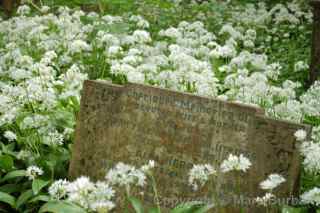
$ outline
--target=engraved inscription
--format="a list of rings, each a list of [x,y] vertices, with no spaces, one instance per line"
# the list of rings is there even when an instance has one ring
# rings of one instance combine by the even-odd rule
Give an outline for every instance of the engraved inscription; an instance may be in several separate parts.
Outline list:
[[[188,184],[187,174],[194,164],[210,163],[218,167],[223,160],[227,158],[229,154],[243,154],[251,160],[253,165],[249,172],[241,177],[241,182],[244,186],[242,193],[248,196],[255,197],[263,193],[259,188],[259,182],[271,173],[276,172],[280,173],[286,177],[288,184],[284,184],[277,193],[278,196],[288,196],[294,194],[299,172],[299,158],[293,134],[298,129],[303,128],[310,132],[310,127],[265,118],[261,109],[239,104],[231,103],[157,88],[134,84],[130,84],[123,86],[94,81],[86,81],[84,86],[77,126],[76,137],[69,174],[73,178],[82,175],[87,175],[97,180],[103,178],[107,170],[120,161],[139,166],[150,159],[155,160],[158,165],[155,172],[158,185],[171,187],[160,187],[159,192],[161,198],[178,198],[182,195],[186,198],[205,198],[213,189],[207,188],[195,193]],[[235,182],[234,178],[231,173],[217,180],[218,189],[216,193],[227,199],[231,197]],[[152,201],[151,191],[147,191],[143,199]],[[166,206],[164,200],[162,205]]]

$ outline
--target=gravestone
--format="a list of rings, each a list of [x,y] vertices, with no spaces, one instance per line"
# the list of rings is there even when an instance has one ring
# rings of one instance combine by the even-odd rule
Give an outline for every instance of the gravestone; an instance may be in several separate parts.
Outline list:
[[[150,159],[157,161],[155,171],[160,197],[160,204],[164,207],[172,207],[180,203],[196,200],[205,200],[211,188],[206,187],[196,192],[188,185],[188,173],[194,164],[202,164],[209,163],[218,167],[223,160],[231,153],[248,157],[253,164],[248,172],[241,176],[242,194],[250,199],[264,194],[259,188],[259,183],[272,173],[282,174],[287,180],[276,193],[280,197],[288,197],[294,195],[298,189],[300,161],[294,133],[299,129],[305,129],[310,133],[310,127],[293,123],[265,118],[263,110],[250,106],[214,99],[147,86],[129,83],[123,86],[97,81],[86,81],[84,85],[76,132],[76,136],[69,174],[72,179],[84,175],[89,176],[94,180],[103,180],[107,170],[119,162],[140,166]],[[235,181],[232,175],[227,174],[216,181],[218,195],[229,203],[234,191]],[[143,198],[146,202],[153,199],[152,194],[146,193]]]

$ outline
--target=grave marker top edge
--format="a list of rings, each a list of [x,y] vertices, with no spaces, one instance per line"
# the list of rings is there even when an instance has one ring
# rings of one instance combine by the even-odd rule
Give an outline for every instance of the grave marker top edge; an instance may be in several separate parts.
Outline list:
[[[307,130],[308,133],[311,133],[312,127],[311,125],[300,123],[295,122],[282,119],[278,119],[271,117],[266,116],[265,114],[265,110],[259,107],[247,104],[228,101],[226,101],[219,99],[211,97],[194,94],[185,92],[178,91],[166,88],[163,88],[155,86],[140,84],[135,83],[131,83],[129,82],[123,85],[118,84],[114,84],[108,81],[100,80],[86,80],[84,83],[84,87],[89,86],[93,86],[96,84],[103,85],[109,87],[117,88],[125,91],[129,89],[132,89],[136,87],[150,89],[165,93],[168,92],[175,95],[181,96],[186,96],[199,99],[216,101],[224,104],[231,107],[241,108],[245,108],[249,110],[247,111],[252,111],[257,117],[262,118],[271,122],[277,122],[281,125],[286,125],[293,126],[291,125],[300,126],[302,130],[303,129]]]

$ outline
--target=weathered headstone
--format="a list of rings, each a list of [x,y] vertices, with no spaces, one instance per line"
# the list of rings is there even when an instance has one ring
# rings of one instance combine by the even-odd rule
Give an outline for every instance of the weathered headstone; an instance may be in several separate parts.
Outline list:
[[[159,88],[129,83],[123,86],[96,81],[86,81],[84,85],[73,153],[70,169],[70,177],[75,178],[81,175],[86,175],[96,180],[104,178],[107,170],[114,166],[118,161],[139,166],[151,159],[156,161],[158,166],[155,171],[159,189],[161,205],[171,207],[179,203],[199,199],[205,199],[208,194],[209,186],[195,193],[188,184],[188,172],[194,164],[212,163],[217,166],[231,153],[238,154],[243,154],[250,159],[253,164],[251,168],[241,179],[243,195],[252,198],[264,194],[259,188],[259,183],[272,173],[279,173],[285,176],[287,182],[281,186],[277,193],[278,197],[288,197],[295,194],[299,180],[299,156],[294,135],[295,131],[302,128],[311,131],[308,126],[270,119],[265,117],[261,109],[244,105],[177,92]],[[229,175],[216,181],[219,195],[227,200],[232,196],[233,187],[235,184],[235,179]],[[147,193],[143,199],[152,199]]]

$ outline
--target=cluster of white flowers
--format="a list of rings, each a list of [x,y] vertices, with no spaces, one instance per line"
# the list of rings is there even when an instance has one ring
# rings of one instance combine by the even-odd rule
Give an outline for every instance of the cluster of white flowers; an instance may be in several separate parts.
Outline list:
[[[301,141],[301,146],[300,148],[302,156],[304,157],[303,162],[304,167],[305,171],[311,174],[319,174],[320,170],[320,142],[319,144],[320,138],[320,126],[316,127],[313,128],[311,139],[314,141],[307,141],[306,137],[307,133],[303,130],[298,130],[295,134],[297,140]],[[301,195],[301,202],[307,204],[320,205],[320,190],[317,186],[305,192]]]
[[[49,193],[52,198],[56,200],[67,199],[67,200],[76,204],[82,207],[87,210],[94,212],[107,212],[115,207],[115,204],[111,201],[115,194],[115,192],[107,183],[103,182],[99,182],[95,183],[91,182],[88,177],[78,177],[75,181],[71,182],[64,180],[59,180],[54,182],[49,188]]]
[[[316,116],[320,117],[320,81],[316,81],[312,86],[306,93],[301,96],[301,100],[303,104],[302,107],[304,113],[309,115]]]
[[[116,46],[111,46],[108,50],[108,55],[112,56],[111,65],[111,72],[117,75],[126,75],[129,81],[141,83],[149,83],[151,80],[156,85],[183,91],[194,92],[205,95],[211,95],[215,96],[217,93],[217,80],[214,76],[209,60],[209,54],[210,50],[206,43],[214,40],[215,36],[204,29],[203,23],[199,22],[191,23],[183,22],[176,28],[171,28],[159,32],[159,36],[174,38],[175,42],[168,43],[167,41],[156,42],[152,45],[144,44],[152,42],[149,34],[141,30],[133,32],[133,38],[131,39],[127,36],[123,42],[120,38],[115,40]],[[119,47],[119,43],[123,43],[123,45],[130,45],[130,49]],[[113,58],[116,54],[119,58]],[[129,49],[126,51],[120,51],[120,50]],[[128,39],[133,41],[128,43]]]
[[[312,139],[314,141],[320,141],[320,125],[318,126],[314,126],[312,130],[311,140]]]
[[[193,167],[189,172],[188,177],[189,175],[188,183],[192,186],[194,190],[198,190],[200,188],[198,187],[203,187],[209,180],[210,176],[219,174],[218,173],[218,171],[214,169],[214,167],[208,164],[203,164],[205,165],[193,165]],[[220,167],[221,171],[221,172],[225,173],[233,171],[239,171],[246,172],[251,166],[252,165],[249,159],[243,156],[242,154],[238,156],[231,154],[230,154],[227,159],[223,161]]]
[[[21,15],[22,16],[27,15],[31,12],[31,8],[27,5],[22,5],[24,6],[20,6],[17,10],[17,14]]]
[[[0,49],[0,126],[5,128],[11,124],[10,131],[5,131],[4,137],[11,141],[19,140],[23,152],[20,152],[18,157],[22,160],[27,160],[29,164],[34,164],[39,154],[34,144],[55,147],[64,145],[64,140],[70,138],[70,134],[64,134],[65,129],[73,129],[75,124],[71,108],[79,104],[83,81],[88,78],[87,74],[82,73],[83,66],[74,59],[81,54],[89,54],[92,49],[90,44],[85,42],[87,35],[90,31],[90,27],[82,24],[79,18],[85,13],[77,12],[72,13],[66,8],[61,8],[58,15],[51,14],[48,7],[43,7],[47,14],[26,17],[30,9],[26,4],[18,9],[20,16],[0,22],[0,34],[1,38]],[[72,122],[61,122],[63,118]],[[51,26],[57,30],[52,30]]]
[[[15,133],[11,131],[7,131],[4,133],[4,137],[8,139],[9,141],[13,141],[17,139],[17,137]]]
[[[285,178],[282,176],[278,174],[270,174],[267,179],[260,183],[260,187],[264,190],[272,191],[274,189],[284,182],[285,182]]]
[[[132,15],[129,20],[130,21],[136,24],[137,27],[142,29],[146,29],[150,27],[150,26],[149,22],[142,17],[143,16],[136,15]]]
[[[50,13],[44,14],[40,17],[31,17],[27,19],[23,16],[1,22],[0,34],[4,34],[5,47],[2,52],[0,66],[1,76],[7,76],[16,82],[21,82],[14,86],[4,84],[0,98],[1,113],[0,120],[1,125],[13,122],[26,105],[37,103],[37,107],[44,109],[54,109],[60,102],[73,97],[79,100],[82,82],[89,77],[81,71],[93,69],[88,65],[83,64],[77,59],[83,55],[89,57],[98,50],[103,50],[104,56],[100,59],[109,65],[111,73],[116,75],[126,75],[128,80],[134,82],[152,84],[177,90],[197,93],[203,95],[217,97],[261,106],[265,108],[268,115],[290,120],[301,121],[304,112],[313,113],[319,108],[312,91],[300,102],[296,100],[295,89],[299,86],[289,80],[281,87],[277,87],[269,83],[269,80],[276,80],[282,67],[277,63],[269,63],[265,54],[257,54],[252,49],[258,36],[256,29],[271,21],[279,25],[286,23],[296,24],[299,22],[291,20],[309,18],[309,12],[304,12],[297,4],[279,5],[269,11],[263,3],[255,5],[248,5],[243,13],[238,13],[236,8],[232,13],[233,17],[217,32],[221,36],[226,37],[226,41],[218,41],[215,34],[206,30],[202,22],[190,23],[183,21],[176,27],[170,27],[159,32],[160,40],[155,42],[148,31],[149,23],[140,16],[130,16],[128,22],[133,23],[136,29],[120,35],[111,31],[98,30],[96,38],[89,40],[89,35],[94,32],[96,26],[124,23],[126,18],[108,15],[100,18],[96,13],[86,14],[92,18],[93,22],[86,24],[82,23],[80,17],[87,15],[81,11],[73,11],[65,7],[59,9],[59,13],[55,15]],[[31,42],[25,42],[26,36],[29,41],[37,44],[36,48],[44,53],[38,62],[34,57],[23,52],[23,48],[30,49]],[[223,79],[218,79],[215,74],[219,72],[227,72],[227,76]],[[238,48],[242,41],[250,49],[242,50]],[[257,13],[261,15],[259,19],[251,17]],[[218,58],[228,58],[227,64]],[[302,62],[297,63],[297,67],[302,67]],[[219,95],[219,91],[227,92]],[[316,84],[313,88],[319,88]]]
[[[319,144],[320,138],[320,126],[318,126],[313,128],[312,132],[311,139],[309,142],[306,137],[307,133],[303,130],[300,130],[295,133],[297,140],[301,141],[301,145],[300,149],[301,153],[304,158],[303,161],[304,169],[309,173],[314,174],[318,174],[320,171],[320,154],[319,156],[320,150],[320,142]]]
[[[316,143],[311,141],[306,141],[302,143],[301,148],[301,152],[304,157],[303,164],[306,171],[313,173],[318,173],[320,170],[320,154],[319,156],[320,150],[320,145],[317,141]]]
[[[44,173],[42,169],[36,166],[29,166],[26,171],[26,174],[25,175],[30,179],[28,180],[33,180],[35,179],[39,176],[43,175],[43,173]]]
[[[199,187],[205,186],[203,185],[208,181],[210,176],[216,174],[216,170],[210,165],[208,164],[204,164],[206,165],[194,165],[192,169],[189,172],[189,185],[191,185],[195,191],[199,189]]]
[[[66,197],[67,193],[67,187],[69,183],[68,181],[64,180],[57,180],[50,186],[48,190],[49,194],[52,198],[56,200],[60,200]]]
[[[142,83],[248,104],[263,107],[268,116],[298,122],[302,122],[306,116],[313,117],[320,117],[320,81],[316,82],[307,92],[298,97],[297,89],[301,87],[300,83],[290,80],[282,81],[280,77],[284,69],[288,67],[287,62],[267,54],[273,47],[290,40],[291,34],[297,36],[306,30],[302,23],[312,23],[312,13],[302,8],[296,1],[285,4],[278,4],[270,9],[263,3],[249,4],[243,9],[235,7],[223,24],[214,33],[207,30],[204,23],[183,21],[178,24],[162,30],[155,36],[148,31],[150,24],[141,16],[122,17],[109,15],[101,16],[93,12],[87,14],[64,7],[59,8],[57,13],[50,13],[50,8],[42,6],[43,15],[30,16],[30,7],[23,5],[16,11],[20,16],[0,21],[0,127],[4,128],[4,137],[12,142],[18,139],[22,149],[18,155],[19,159],[33,162],[40,155],[30,148],[36,137],[45,147],[53,148],[62,147],[73,131],[75,120],[73,116],[79,104],[83,81],[89,78],[103,78],[111,76],[116,79],[125,77],[131,82]],[[155,166],[152,161],[140,169],[121,163],[107,173],[106,179],[112,184],[123,186],[135,185],[144,186],[146,179],[146,174]],[[306,133],[302,130],[294,134],[301,143],[305,169],[310,172],[319,172],[320,131],[314,131],[311,141],[306,141]],[[111,204],[102,200],[91,205],[82,202],[76,191],[91,195],[96,190],[98,183],[94,184],[84,177],[70,185],[74,192],[69,198],[91,209],[111,208]],[[222,172],[237,171],[246,172],[251,166],[251,162],[243,156],[230,155],[221,165]],[[208,175],[215,173],[213,168],[197,165],[190,174],[192,185],[196,181],[205,182]],[[292,63],[293,74],[309,69],[305,58],[299,58]],[[62,189],[70,183],[61,181],[52,186],[51,193],[59,199],[65,196]],[[35,166],[27,168],[27,176],[32,180],[44,172]],[[271,179],[264,183],[265,188],[275,186],[275,179]],[[117,32],[121,28],[128,23],[133,24],[122,32]],[[89,17],[91,21],[81,22],[83,16]],[[273,197],[267,194],[262,201]],[[279,52],[286,52],[286,48],[279,48]],[[105,187],[100,184],[99,188]]]
[[[313,140],[309,141],[307,139],[307,133],[306,131],[301,129],[301,130],[296,131],[295,136],[297,140],[301,142],[300,150],[303,157],[304,157],[303,162],[304,168],[307,172],[317,174],[315,173],[319,173],[320,169],[320,154],[319,156],[320,150],[320,142],[319,144],[320,138],[320,126],[316,127],[313,128],[311,139]]]
[[[294,135],[298,141],[304,141],[306,139],[307,135],[306,131],[302,129],[298,130],[297,130]]]
[[[265,2],[260,2],[257,4],[250,4],[246,5],[245,11],[239,11],[233,12],[233,16],[232,19],[246,25],[262,27],[271,22],[277,25],[285,24],[289,23],[289,26],[297,26],[301,24],[300,20],[305,19],[310,23],[312,22],[312,15],[311,11],[305,11],[299,6],[298,1],[292,1],[286,5],[284,4],[278,4],[274,6],[270,11]]]
[[[301,201],[306,204],[311,204],[319,206],[320,204],[320,188],[316,187],[306,192],[301,195]]]
[[[47,135],[45,135],[43,139],[43,143],[49,145],[49,146],[53,146],[62,145],[63,143],[64,138],[63,135],[56,131],[52,132],[48,132]]]
[[[132,185],[144,186],[146,182],[146,174],[151,174],[152,170],[155,166],[155,162],[151,159],[149,162],[141,167],[141,169],[137,169],[133,166],[122,163],[118,163],[115,167],[109,170],[105,178],[105,181],[99,181],[95,183],[91,181],[88,177],[83,176],[78,178],[72,182],[64,180],[57,180],[49,187],[48,191],[52,199],[57,200],[67,200],[76,204],[91,212],[107,212],[115,207],[115,203],[111,200],[115,197],[115,192],[110,185],[121,186],[125,186],[127,191]]]
[[[255,202],[259,205],[267,207],[268,206],[272,204],[272,201],[277,197],[272,193],[275,188],[276,188],[286,181],[284,177],[282,175],[276,174],[270,174],[267,179],[261,182],[260,184],[260,188],[267,191],[263,197],[257,197],[255,200]]]
[[[237,155],[230,154],[228,158],[222,162],[221,167],[222,172],[239,171],[245,172],[250,168],[252,164],[249,159],[245,157],[241,154],[240,156],[235,156]]]
[[[296,62],[296,63],[294,67],[294,70],[297,72],[304,71],[309,69],[309,65],[305,62],[303,61],[300,61]]]
[[[145,172],[141,170],[136,168],[133,166],[125,164],[121,162],[115,166],[115,168],[109,170],[105,178],[110,184],[122,186],[129,187],[133,185],[141,186],[141,187],[145,185],[146,181],[146,177]]]

